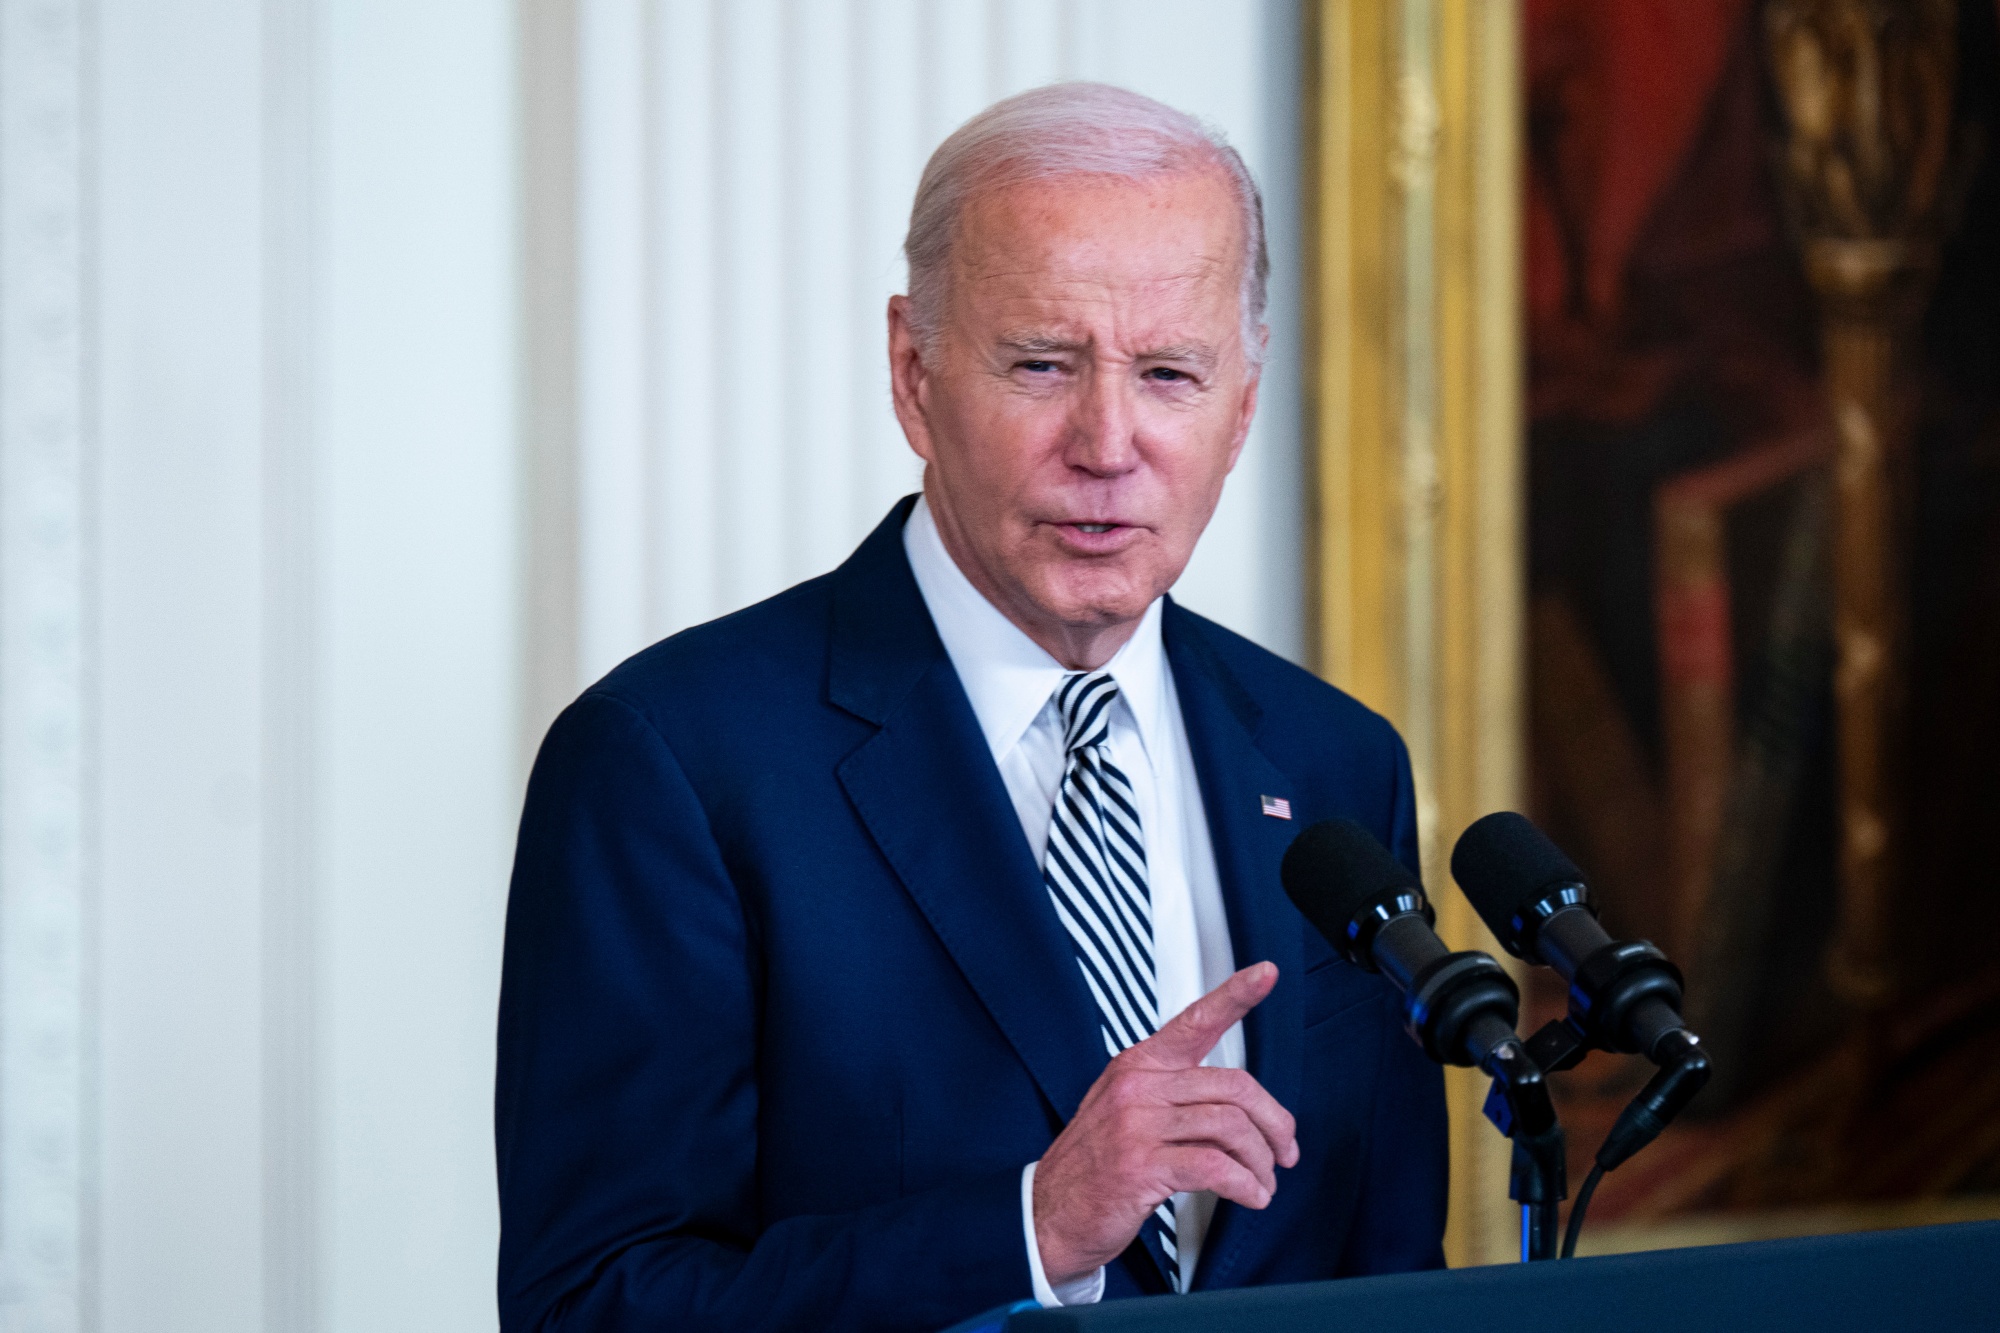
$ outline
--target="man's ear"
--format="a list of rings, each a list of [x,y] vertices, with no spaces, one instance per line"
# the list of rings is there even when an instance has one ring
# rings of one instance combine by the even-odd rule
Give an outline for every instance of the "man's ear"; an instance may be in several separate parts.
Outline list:
[[[1263,354],[1268,348],[1269,326],[1260,326],[1258,331],[1259,355],[1258,360],[1248,367],[1237,419],[1229,448],[1227,468],[1232,471],[1239,459],[1255,416],[1261,384]]]
[[[923,361],[920,342],[911,323],[909,297],[896,294],[889,299],[887,310],[888,351],[893,407],[908,442],[915,453],[927,463],[934,462],[932,443],[925,414],[928,371]]]

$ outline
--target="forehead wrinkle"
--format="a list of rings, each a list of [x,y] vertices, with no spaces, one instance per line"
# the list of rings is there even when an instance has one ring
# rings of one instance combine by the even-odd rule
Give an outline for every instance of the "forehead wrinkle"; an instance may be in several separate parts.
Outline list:
[[[1214,359],[1217,355],[1213,331],[1204,317],[1202,292],[1181,289],[1162,305],[1136,309],[1113,294],[1094,291],[1085,297],[1065,299],[1044,294],[1006,302],[1012,314],[992,336],[996,345],[1025,352],[1078,350],[1101,343],[1124,348],[1134,357]]]
[[[1023,355],[1101,349],[1120,360],[1179,359],[1207,366],[1219,361],[1220,329],[1208,327],[1225,303],[1232,333],[1238,325],[1240,258],[1228,247],[1228,235],[1183,233],[1164,248],[1142,239],[1135,250],[1115,237],[1080,236],[1068,227],[1045,229],[996,217],[997,227],[973,226],[973,209],[960,219],[960,242],[954,260],[956,297],[948,295],[948,320],[991,351]]]
[[[1087,279],[1055,280],[1039,284],[1039,288],[995,293],[1001,307],[1014,313],[1000,334],[1005,341],[1067,335],[1069,331],[1087,327],[1106,317],[1114,324],[1125,325],[1136,316],[1148,323],[1200,321],[1203,307],[1211,297],[1226,295],[1201,281],[1199,275],[1180,275],[1116,287]],[[1147,304],[1143,297],[1153,298],[1153,308],[1144,308]],[[1176,336],[1175,342],[1190,341]]]
[[[1138,276],[1116,272],[1117,262],[1127,254],[1126,248],[1110,241],[1033,233],[1009,236],[1000,228],[1000,234],[978,234],[965,236],[953,262],[956,281],[986,284],[1018,280],[1064,285],[1087,284],[1133,288],[1171,284],[1195,285],[1218,278],[1234,289],[1239,275],[1240,259],[1214,237],[1190,237],[1178,255],[1162,256],[1162,262],[1176,265],[1172,271]],[[1053,252],[1046,243],[1055,242]]]
[[[1181,271],[1145,276],[1111,275],[1084,265],[1073,266],[1072,271],[1051,273],[1046,266],[1024,261],[1009,265],[968,266],[962,280],[982,284],[1004,284],[1016,281],[1028,286],[1057,290],[1085,287],[1109,294],[1121,291],[1141,291],[1166,288],[1195,289],[1209,284],[1226,265],[1208,256],[1193,256]]]

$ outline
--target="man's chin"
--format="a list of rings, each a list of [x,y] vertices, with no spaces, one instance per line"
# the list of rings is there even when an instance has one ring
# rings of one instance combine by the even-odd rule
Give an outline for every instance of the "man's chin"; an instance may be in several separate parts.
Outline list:
[[[1037,599],[1045,613],[1064,625],[1083,630],[1104,630],[1139,620],[1159,594],[1152,583],[1121,579],[1086,578],[1045,588]]]

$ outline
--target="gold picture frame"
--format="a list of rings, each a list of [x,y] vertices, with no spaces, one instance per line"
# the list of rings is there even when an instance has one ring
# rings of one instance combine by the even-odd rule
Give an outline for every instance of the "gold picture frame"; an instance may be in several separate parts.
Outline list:
[[[1462,897],[1445,889],[1450,845],[1475,817],[1522,801],[1524,612],[1519,11],[1514,0],[1311,0],[1306,7],[1307,397],[1312,468],[1307,639],[1319,672],[1395,722],[1409,746],[1416,778],[1421,849],[1444,937],[1455,947],[1498,950]],[[1506,1197],[1510,1148],[1479,1113],[1486,1089],[1474,1070],[1449,1070],[1452,1185],[1446,1252],[1453,1266],[1504,1261],[1518,1254],[1518,1220]]]

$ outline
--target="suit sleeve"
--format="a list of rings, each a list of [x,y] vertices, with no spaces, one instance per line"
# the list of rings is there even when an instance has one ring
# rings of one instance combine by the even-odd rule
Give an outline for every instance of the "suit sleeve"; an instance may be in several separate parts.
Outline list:
[[[671,1329],[934,1329],[1031,1291],[1021,1232],[1018,1168],[842,1214],[761,1219],[758,1189],[759,962],[754,921],[734,886],[695,790],[652,723],[617,698],[591,693],[553,726],[531,777],[509,899],[498,1034],[496,1142],[502,1228],[498,1281],[501,1327],[510,1333],[633,1333]]]

